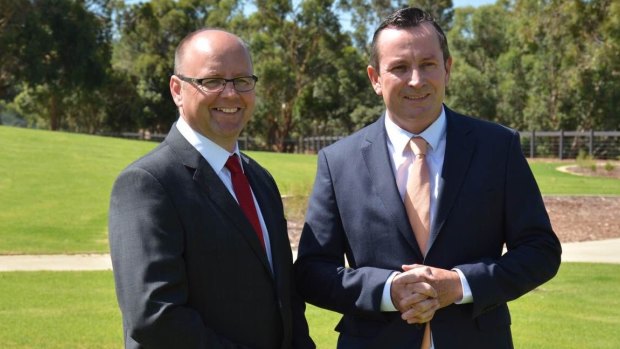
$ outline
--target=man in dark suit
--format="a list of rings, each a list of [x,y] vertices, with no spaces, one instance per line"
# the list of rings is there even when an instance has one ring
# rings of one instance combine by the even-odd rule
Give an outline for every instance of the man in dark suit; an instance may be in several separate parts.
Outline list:
[[[170,91],[181,115],[163,142],[157,148],[125,169],[116,180],[112,193],[109,220],[109,238],[118,300],[122,313],[126,348],[242,348],[263,349],[314,348],[304,316],[305,307],[295,289],[292,273],[292,256],[280,194],[272,177],[266,170],[238,150],[237,138],[252,115],[255,104],[255,78],[249,50],[237,36],[221,30],[203,29],[190,34],[179,44],[175,56],[175,71],[170,80]]]
[[[552,278],[559,268],[561,247],[553,231],[535,180],[521,151],[518,133],[499,125],[458,114],[442,105],[452,63],[445,35],[429,14],[414,7],[397,11],[386,19],[374,34],[368,75],[376,93],[382,96],[386,107],[385,115],[373,124],[319,152],[317,175],[309,204],[295,268],[298,289],[307,302],[344,314],[336,329],[339,333],[338,348],[377,348],[496,349],[513,348],[507,302],[517,298]],[[425,171],[413,172],[416,164],[424,164]],[[415,194],[418,188],[426,188],[427,196]],[[416,148],[420,139],[427,151]],[[426,206],[417,205],[425,200]]]

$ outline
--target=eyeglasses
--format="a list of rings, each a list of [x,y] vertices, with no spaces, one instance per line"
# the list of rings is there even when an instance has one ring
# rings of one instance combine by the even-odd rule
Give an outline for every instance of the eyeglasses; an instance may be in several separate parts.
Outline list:
[[[194,83],[206,92],[215,93],[223,91],[228,82],[232,82],[234,89],[238,92],[247,92],[253,90],[259,78],[255,75],[238,77],[232,79],[216,78],[204,78],[200,79],[187,77],[179,74],[174,74],[180,79],[184,81]]]

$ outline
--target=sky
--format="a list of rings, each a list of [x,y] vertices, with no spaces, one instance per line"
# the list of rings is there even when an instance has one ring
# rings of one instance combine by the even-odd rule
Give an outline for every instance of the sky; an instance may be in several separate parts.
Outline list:
[[[453,7],[459,7],[472,6],[477,7],[477,6],[494,4],[497,1],[493,0],[453,0]]]
[[[495,0],[453,0],[453,6],[456,7],[474,6],[475,7],[479,6],[484,5],[492,4],[496,2]],[[134,4],[140,2],[149,1],[147,0],[125,0],[125,3],[130,4]]]

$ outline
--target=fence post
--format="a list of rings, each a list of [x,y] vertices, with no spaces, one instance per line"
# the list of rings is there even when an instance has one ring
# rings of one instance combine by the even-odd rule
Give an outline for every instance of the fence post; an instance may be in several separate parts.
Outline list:
[[[560,130],[559,141],[559,160],[563,160],[563,152],[564,134],[564,130]]]
[[[532,130],[531,132],[530,145],[530,158],[532,158],[532,160],[535,156],[535,130]]]
[[[590,157],[593,157],[593,146],[594,130],[592,129],[590,130],[589,139],[589,153]]]

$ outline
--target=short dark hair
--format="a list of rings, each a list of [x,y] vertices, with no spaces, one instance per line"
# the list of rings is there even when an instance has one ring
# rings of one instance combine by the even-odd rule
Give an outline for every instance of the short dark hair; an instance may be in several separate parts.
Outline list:
[[[377,42],[380,32],[387,28],[395,28],[399,29],[412,28],[427,22],[432,24],[437,34],[445,63],[450,58],[450,54],[448,46],[447,37],[439,25],[429,13],[421,9],[414,7],[409,7],[400,9],[386,17],[375,31],[372,39],[370,57],[370,64],[379,72],[379,55],[377,49]]]

